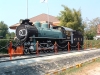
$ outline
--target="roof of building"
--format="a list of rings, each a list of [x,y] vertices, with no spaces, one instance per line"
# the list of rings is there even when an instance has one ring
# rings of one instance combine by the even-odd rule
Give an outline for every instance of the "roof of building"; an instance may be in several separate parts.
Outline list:
[[[46,21],[44,22],[48,22],[48,14],[43,13],[34,17],[30,18],[30,22],[34,22],[38,21],[42,22]],[[50,24],[52,22],[58,23],[59,21],[55,16],[49,15],[49,20]],[[14,29],[18,26],[19,26],[19,23],[17,23],[15,24],[10,26],[9,28]]]
[[[48,21],[48,14],[42,13],[44,14],[41,14],[31,18],[30,19],[31,22],[42,21]],[[55,16],[49,15],[49,22],[59,22],[59,21]]]

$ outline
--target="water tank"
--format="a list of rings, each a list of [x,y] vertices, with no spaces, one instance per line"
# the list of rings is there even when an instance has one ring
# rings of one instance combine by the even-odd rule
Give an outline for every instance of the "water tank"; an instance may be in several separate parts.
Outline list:
[[[43,23],[41,26],[41,28],[49,28],[49,25],[47,23]]]
[[[38,22],[36,22],[33,24],[37,27],[41,27],[41,23],[37,21]]]

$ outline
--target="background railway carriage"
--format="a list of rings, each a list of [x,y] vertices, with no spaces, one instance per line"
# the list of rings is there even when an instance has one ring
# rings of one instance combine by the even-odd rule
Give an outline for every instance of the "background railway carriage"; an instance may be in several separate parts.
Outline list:
[[[36,52],[36,43],[38,40],[39,44],[39,46],[38,44],[40,50],[48,52],[52,51],[54,48],[54,44],[56,40],[58,48],[58,49],[62,49],[63,50],[68,48],[67,46],[68,42],[70,43],[70,47],[71,49],[71,45],[76,46],[77,42],[80,42],[81,45],[83,45],[83,41],[82,37],[83,37],[81,33],[79,32],[66,27],[58,26],[50,27],[52,26],[50,26],[46,23],[41,24],[40,22],[35,22],[37,23],[33,24],[30,22],[29,23],[29,19],[25,19],[27,20],[23,20],[19,26],[17,27],[16,32],[16,36],[19,41],[20,39],[20,41],[24,46],[25,53],[26,52],[30,52],[28,53]]]

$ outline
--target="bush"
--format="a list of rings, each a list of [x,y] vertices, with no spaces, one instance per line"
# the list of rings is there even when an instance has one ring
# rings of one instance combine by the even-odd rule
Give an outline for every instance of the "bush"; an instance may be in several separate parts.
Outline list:
[[[92,48],[90,47],[95,48],[100,48],[100,40],[84,40],[84,45],[88,47],[86,48]]]
[[[15,42],[13,40],[5,39],[0,39],[0,53],[8,53],[8,49],[9,43],[11,41]]]

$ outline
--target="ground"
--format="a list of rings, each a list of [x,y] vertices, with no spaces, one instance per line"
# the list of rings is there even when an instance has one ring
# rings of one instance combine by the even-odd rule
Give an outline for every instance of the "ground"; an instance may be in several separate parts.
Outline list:
[[[65,75],[100,75],[100,62],[93,62],[95,63],[91,63],[87,65],[82,67],[82,68],[77,71],[71,72],[70,74],[66,73]],[[63,75],[63,74],[62,73],[62,75]]]
[[[78,73],[76,74],[79,75],[100,75],[100,63],[92,63],[94,64],[90,64],[90,65],[85,67]]]

